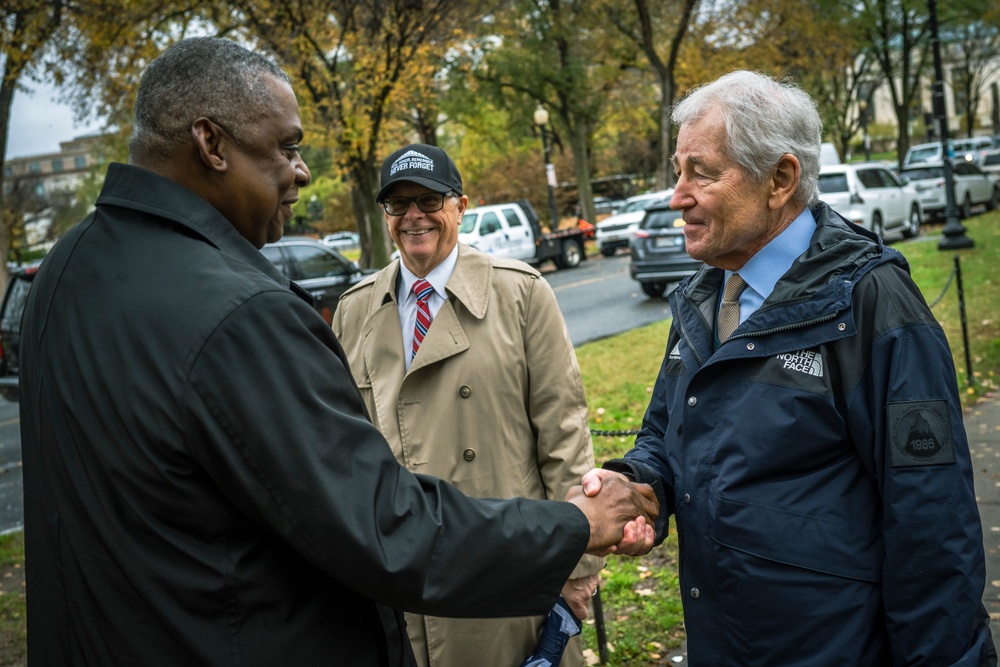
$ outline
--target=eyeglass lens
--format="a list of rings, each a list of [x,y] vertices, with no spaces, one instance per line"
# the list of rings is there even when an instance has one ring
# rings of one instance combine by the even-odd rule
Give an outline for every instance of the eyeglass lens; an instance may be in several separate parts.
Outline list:
[[[411,202],[415,202],[419,210],[426,213],[435,212],[442,209],[444,201],[445,195],[441,193],[426,193],[413,197],[395,196],[386,198],[383,203],[384,209],[391,215],[404,215],[408,209]]]

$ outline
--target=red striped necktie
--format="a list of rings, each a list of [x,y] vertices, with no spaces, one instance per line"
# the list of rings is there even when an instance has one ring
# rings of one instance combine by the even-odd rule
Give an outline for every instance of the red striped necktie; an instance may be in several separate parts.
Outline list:
[[[432,319],[429,307],[428,300],[434,289],[432,285],[427,281],[423,279],[418,279],[413,283],[412,290],[417,299],[416,306],[417,306],[412,348],[411,360],[414,358],[431,324]]]

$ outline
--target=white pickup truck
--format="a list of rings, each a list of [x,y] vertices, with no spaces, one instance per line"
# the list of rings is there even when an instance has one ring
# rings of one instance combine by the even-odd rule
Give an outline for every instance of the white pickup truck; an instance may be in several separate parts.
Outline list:
[[[548,233],[541,232],[538,217],[530,203],[526,199],[519,202],[479,206],[465,211],[459,231],[459,240],[485,253],[517,259],[536,265],[551,259],[558,269],[573,268],[586,259],[584,240],[593,234],[593,229],[563,229]]]

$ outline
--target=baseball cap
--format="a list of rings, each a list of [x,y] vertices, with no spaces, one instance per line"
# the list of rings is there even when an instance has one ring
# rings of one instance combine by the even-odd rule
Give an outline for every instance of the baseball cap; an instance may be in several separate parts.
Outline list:
[[[411,144],[394,152],[384,160],[381,170],[381,187],[375,200],[381,203],[392,185],[399,182],[413,182],[440,192],[453,191],[462,195],[462,182],[460,174],[454,163],[444,150],[435,146],[423,144]]]

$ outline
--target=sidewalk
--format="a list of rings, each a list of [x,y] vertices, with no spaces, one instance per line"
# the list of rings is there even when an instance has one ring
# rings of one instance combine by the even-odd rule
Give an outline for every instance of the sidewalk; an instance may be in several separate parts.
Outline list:
[[[993,395],[966,412],[964,421],[973,463],[975,488],[980,511],[984,535],[984,544],[986,555],[986,583],[984,595],[984,603],[991,618],[991,626],[994,642],[1000,646],[1000,395]],[[661,665],[687,665],[685,646],[668,655]]]
[[[984,595],[984,602],[991,617],[991,627],[995,643],[1000,639],[1000,395],[987,398],[966,413],[964,420],[974,467],[975,487],[982,520],[986,558],[986,583]]]

